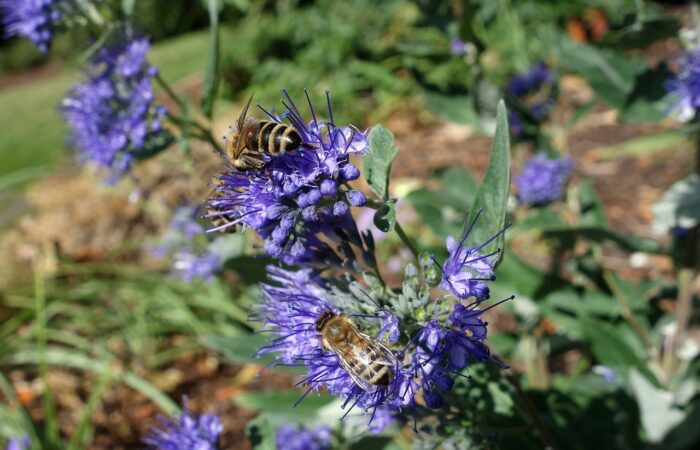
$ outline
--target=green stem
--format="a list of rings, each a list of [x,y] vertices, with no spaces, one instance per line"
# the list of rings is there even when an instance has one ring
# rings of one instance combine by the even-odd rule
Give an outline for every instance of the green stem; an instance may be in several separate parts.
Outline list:
[[[159,71],[155,77],[156,81],[172,100],[176,102],[181,109],[185,109],[186,107],[183,100],[180,96],[176,94],[172,88],[163,78]]]
[[[603,270],[603,278],[621,307],[621,310],[623,317],[628,323],[645,347],[653,351],[654,355],[656,354],[655,348],[653,342],[639,322],[629,306],[625,295],[618,285],[612,274],[608,270]]]
[[[96,28],[101,29],[105,26],[105,21],[97,8],[91,2],[82,0],[74,0],[73,4],[77,7],[88,22],[96,27]]]
[[[189,132],[190,127],[197,130],[202,134],[193,134],[194,137],[211,144],[217,152],[223,155],[225,154],[224,150],[219,143],[214,137],[211,128],[202,124],[195,120],[186,119],[168,111],[166,116],[174,123],[181,127],[186,127]],[[177,103],[177,104],[182,111],[186,110],[187,106],[184,101],[161,76],[159,72],[155,78],[157,82],[170,98]]]
[[[555,450],[558,448],[555,442],[545,427],[535,407],[523,389],[517,377],[510,373],[506,373],[505,376],[507,380],[514,389],[516,395],[525,408],[528,415],[531,419],[537,433],[545,446],[545,449],[550,450]]]
[[[397,221],[395,225],[395,230],[397,234],[409,249],[417,261],[420,261],[420,254],[418,250],[407,235],[401,226]]]
[[[692,284],[695,274],[693,269],[689,268],[684,268],[679,271],[678,278],[679,292],[676,311],[676,328],[672,339],[671,352],[671,361],[666,368],[672,374],[678,366],[679,360],[678,354],[680,347],[686,336],[689,321],[692,310]]]
[[[36,340],[37,352],[39,357],[38,365],[39,373],[43,386],[43,391],[42,396],[45,421],[45,428],[46,438],[51,448],[57,446],[60,441],[58,426],[56,420],[56,410],[49,383],[49,377],[48,366],[46,356],[46,325],[47,327],[46,308],[45,281],[43,272],[40,268],[35,266],[34,271],[34,283],[36,334]],[[41,261],[35,264],[41,264]]]

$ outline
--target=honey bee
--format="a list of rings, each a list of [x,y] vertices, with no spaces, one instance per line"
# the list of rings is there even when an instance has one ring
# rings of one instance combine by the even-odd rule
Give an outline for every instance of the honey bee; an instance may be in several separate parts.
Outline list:
[[[207,213],[204,217],[210,219],[213,225],[215,230],[227,233],[235,233],[238,228],[238,224],[235,222],[236,218],[231,214],[226,214],[217,207],[216,200],[222,198],[223,196],[222,192],[217,188],[222,182],[220,178],[223,172],[212,178],[212,187],[206,200],[207,206]]]
[[[348,373],[356,384],[367,392],[376,386],[388,386],[391,381],[393,375],[390,368],[396,366],[397,361],[393,353],[377,340],[360,332],[356,324],[344,314],[337,314],[331,311],[325,311],[315,322],[315,328],[321,335],[321,342],[324,349],[333,352],[337,355],[342,366]]]
[[[303,145],[301,136],[296,129],[288,125],[271,121],[259,121],[253,118],[246,118],[247,113],[253,97],[252,95],[242,110],[237,122],[237,128],[231,132],[226,148],[226,153],[234,167],[240,171],[244,171],[263,168],[265,164],[262,154],[278,155],[297,150]]]

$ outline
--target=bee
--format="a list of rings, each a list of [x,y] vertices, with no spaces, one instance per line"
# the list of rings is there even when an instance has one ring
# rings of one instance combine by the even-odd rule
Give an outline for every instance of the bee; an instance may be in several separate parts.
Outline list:
[[[231,132],[226,148],[226,153],[233,166],[240,171],[244,171],[263,168],[265,164],[262,154],[278,155],[297,150],[303,145],[302,137],[296,129],[288,125],[271,121],[259,121],[253,118],[246,118],[247,113],[253,97],[252,95],[242,110],[237,122],[237,128]]]
[[[222,182],[220,177],[225,172],[221,172],[218,176],[214,176],[212,180],[212,187],[206,199],[207,209],[207,213],[204,217],[209,218],[217,231],[228,233],[236,233],[239,224],[235,223],[236,217],[231,214],[226,214],[218,208],[217,199],[221,199],[223,197],[223,193],[217,188]]]
[[[344,314],[337,314],[331,311],[326,311],[315,320],[315,328],[321,335],[322,346],[325,350],[333,352],[337,355],[342,366],[348,373],[357,385],[367,392],[376,386],[388,386],[393,376],[390,367],[396,367],[397,361],[393,353],[377,340],[360,332],[356,324]]]

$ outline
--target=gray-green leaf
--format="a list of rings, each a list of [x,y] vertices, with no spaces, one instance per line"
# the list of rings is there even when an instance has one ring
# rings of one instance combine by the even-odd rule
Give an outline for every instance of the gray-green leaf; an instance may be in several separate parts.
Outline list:
[[[672,227],[679,226],[685,228],[691,228],[700,223],[700,175],[692,174],[687,177],[675,183],[665,192],[660,201],[652,206],[655,217],[653,225],[654,229],[660,232],[668,232]]]
[[[510,146],[506,107],[502,99],[497,106],[497,123],[488,165],[483,181],[479,187],[473,207],[470,213],[469,221],[473,219],[478,212],[482,211],[481,215],[471,234],[470,245],[479,244],[485,242],[505,227],[506,220],[507,206],[510,184]],[[503,249],[504,236],[502,234],[483,249],[486,254],[492,252],[499,248]],[[499,262],[502,255],[502,251],[499,256]]]
[[[389,201],[389,202],[383,204],[376,212],[374,216],[374,223],[381,231],[385,232],[389,232],[393,230],[396,224],[396,211],[394,202]]]
[[[653,385],[643,376],[635,370],[632,370],[630,374],[630,381],[639,405],[642,424],[650,441],[655,443],[661,441],[668,431],[681,422],[684,418],[685,414],[673,405],[673,397],[671,393],[662,389],[658,388]]]
[[[371,188],[383,199],[387,199],[389,191],[389,176],[392,162],[398,152],[394,145],[394,138],[391,132],[380,125],[376,125],[371,131],[368,138],[369,144],[369,150],[364,154],[363,162],[366,178]]]

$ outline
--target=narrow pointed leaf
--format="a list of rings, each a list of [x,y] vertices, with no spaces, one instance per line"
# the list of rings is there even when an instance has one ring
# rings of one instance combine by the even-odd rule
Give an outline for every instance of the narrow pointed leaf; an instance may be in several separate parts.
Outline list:
[[[478,212],[483,211],[470,237],[469,245],[477,245],[486,241],[504,228],[506,221],[507,206],[510,184],[510,151],[509,134],[506,108],[502,99],[497,106],[497,125],[488,164],[484,178],[479,187],[469,218],[472,221]],[[501,235],[484,248],[484,253],[490,253],[499,248],[503,249],[504,236]],[[503,252],[499,253],[499,262],[501,257]]]

